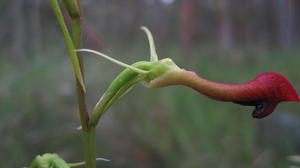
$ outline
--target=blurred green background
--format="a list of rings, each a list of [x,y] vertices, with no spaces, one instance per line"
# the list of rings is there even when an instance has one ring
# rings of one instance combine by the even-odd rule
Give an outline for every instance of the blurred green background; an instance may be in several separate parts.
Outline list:
[[[159,58],[171,57],[180,67],[193,71],[210,80],[227,83],[239,83],[249,81],[262,72],[275,71],[281,73],[290,79],[299,93],[300,79],[299,73],[300,51],[299,45],[300,39],[300,2],[295,0],[259,0],[251,1],[229,0],[125,0],[83,0],[84,4],[84,47],[99,50],[126,63],[149,59],[149,49],[146,37],[139,27],[146,26],[153,32]],[[139,85],[116,103],[102,119],[98,127],[97,136],[97,156],[113,160],[109,162],[98,162],[98,167],[115,168],[250,168],[291,168],[298,165],[289,161],[286,157],[300,154],[300,105],[292,102],[280,104],[272,115],[262,120],[256,120],[251,117],[252,107],[244,107],[231,103],[220,102],[209,99],[188,88],[178,86],[156,89],[147,89]],[[82,160],[82,134],[76,128],[80,125],[78,113],[74,81],[74,77],[62,34],[52,12],[48,1],[36,0],[0,0],[0,55],[0,138],[0,168],[18,168],[28,165],[36,155],[49,152],[56,152],[68,161],[73,162]],[[92,56],[85,56],[85,67],[89,108],[91,109],[114,78],[123,69],[105,60]]]

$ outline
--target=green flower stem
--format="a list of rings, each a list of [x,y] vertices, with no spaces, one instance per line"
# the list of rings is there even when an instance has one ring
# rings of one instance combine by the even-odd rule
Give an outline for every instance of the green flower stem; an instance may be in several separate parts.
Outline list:
[[[77,93],[79,109],[80,117],[83,130],[84,140],[84,159],[86,164],[85,167],[88,168],[96,168],[96,152],[95,127],[90,127],[89,122],[89,116],[86,104],[85,97],[84,77],[83,72],[83,66],[82,61],[80,55],[77,55],[75,48],[81,48],[82,44],[82,36],[81,17],[72,17],[72,23],[73,41],[72,39],[66,25],[60,8],[57,0],[50,0],[53,9],[58,21],[61,28],[67,45],[68,51],[72,61],[74,70],[77,78],[76,79]],[[79,9],[75,9],[80,11],[81,3],[80,5],[81,0],[78,0],[77,3]],[[67,8],[71,8],[68,5]]]
[[[85,165],[86,168],[96,168],[96,138],[95,133],[96,127],[92,126],[89,125],[89,117],[86,102],[86,95],[84,89],[79,83],[78,81],[76,82],[77,86],[77,93],[79,106],[81,122],[82,123],[84,140],[84,159],[86,164]],[[78,17],[71,17],[72,20],[71,25],[72,23],[73,41],[76,49],[77,48],[81,48],[82,46],[82,27],[81,18],[80,16]],[[83,65],[83,61],[81,57],[82,56],[78,54],[80,69],[83,76],[84,78]],[[77,3],[79,8],[79,12],[80,14],[81,0],[78,0]]]
[[[78,80],[76,81],[77,91],[78,102],[79,108],[81,121],[83,129],[84,130],[88,130],[89,128],[89,116],[86,103],[86,96],[84,88],[80,85],[79,81]],[[81,18],[79,17],[74,17],[76,18],[72,18],[72,26],[73,38],[74,46],[77,48],[81,48],[82,44],[82,33]],[[81,73],[84,79],[83,65],[83,61],[80,54],[81,53],[77,53]]]
[[[96,127],[91,126],[87,131],[83,131],[84,135],[84,153],[85,167],[88,168],[96,168]]]

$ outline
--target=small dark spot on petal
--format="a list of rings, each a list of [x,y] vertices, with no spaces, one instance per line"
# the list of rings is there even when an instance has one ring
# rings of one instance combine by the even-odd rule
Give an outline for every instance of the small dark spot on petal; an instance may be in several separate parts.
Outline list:
[[[262,103],[260,104],[255,105],[255,109],[253,110],[252,115],[254,118],[261,118],[263,117],[259,117],[263,115],[267,106],[267,104],[266,103]]]
[[[276,102],[257,101],[250,101],[246,102],[233,102],[239,104],[246,106],[255,106],[255,108],[252,113],[252,117],[255,118],[263,118],[267,116],[272,113],[274,109],[278,103]]]

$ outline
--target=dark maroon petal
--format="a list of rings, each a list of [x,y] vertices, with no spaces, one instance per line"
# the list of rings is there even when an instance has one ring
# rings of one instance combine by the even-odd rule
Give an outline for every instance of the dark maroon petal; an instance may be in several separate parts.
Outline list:
[[[248,102],[233,102],[235,103],[246,106],[254,106],[255,108],[252,113],[252,117],[255,118],[263,118],[272,113],[274,109],[278,103],[279,102],[273,102],[257,101],[252,101]]]
[[[263,102],[260,104],[256,105],[254,111],[252,113],[252,117],[257,118],[263,118],[267,116],[273,112],[275,108],[278,103],[276,102]]]

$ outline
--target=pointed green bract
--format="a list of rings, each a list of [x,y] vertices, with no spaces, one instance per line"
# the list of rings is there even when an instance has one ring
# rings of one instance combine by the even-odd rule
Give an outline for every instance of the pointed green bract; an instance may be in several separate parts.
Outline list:
[[[151,33],[148,28],[147,28],[143,26],[140,28],[146,33],[148,40],[150,48],[150,60],[151,62],[158,61],[158,57],[157,55],[155,46],[153,37]]]
[[[65,23],[64,20],[61,10],[57,1],[58,0],[50,0],[51,5],[56,16],[59,24],[63,33],[67,45],[69,56],[70,56],[74,71],[77,79],[81,85],[84,91],[85,91],[85,87],[83,77],[80,66],[79,61],[79,59],[75,51],[75,48],[69,32]]]

